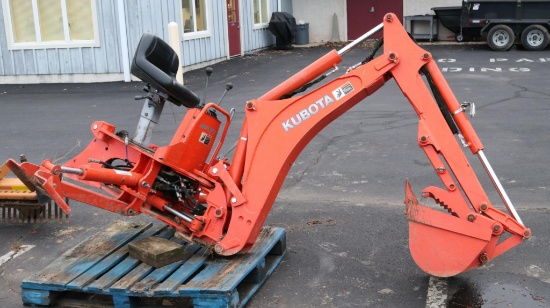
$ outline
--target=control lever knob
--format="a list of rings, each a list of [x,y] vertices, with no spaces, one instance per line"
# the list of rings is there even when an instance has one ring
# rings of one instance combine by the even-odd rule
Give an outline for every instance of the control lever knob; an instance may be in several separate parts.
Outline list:
[[[218,102],[218,106],[220,105],[223,99],[227,93],[229,91],[233,88],[233,84],[231,83],[227,83],[225,89],[226,89],[222,95]]]

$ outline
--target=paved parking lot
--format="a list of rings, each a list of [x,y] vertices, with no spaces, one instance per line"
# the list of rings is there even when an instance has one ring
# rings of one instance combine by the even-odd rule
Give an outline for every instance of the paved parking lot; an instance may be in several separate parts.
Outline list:
[[[550,229],[548,168],[550,148],[550,85],[547,77],[550,73],[550,55],[549,51],[529,52],[519,49],[501,53],[491,51],[484,45],[425,45],[433,55],[459,100],[477,103],[477,116],[471,120],[486,148],[485,152],[526,225],[532,229],[534,237],[483,267],[446,280],[433,280],[417,268],[408,252],[408,225],[403,215],[404,182],[407,177],[417,192],[429,185],[440,185],[416,141],[416,115],[393,81],[327,127],[309,144],[293,166],[268,219],[268,225],[286,227],[288,252],[283,262],[249,303],[248,307],[425,307],[427,303],[444,303],[449,307],[550,307],[550,263],[547,258]],[[102,84],[0,85],[1,160],[24,153],[34,163],[49,157],[62,162],[80,150],[91,138],[89,126],[95,119],[114,123],[118,129],[134,130],[143,101],[134,101],[133,96],[141,94],[141,83],[109,83]],[[22,280],[50,263],[65,251],[119,219],[128,219],[81,204],[74,204],[70,224],[0,225],[3,243],[0,248],[1,263],[0,297],[3,307],[21,307],[20,284]],[[245,100],[258,97],[289,76],[329,51],[325,46],[287,51],[264,51],[214,65],[207,98],[216,102],[229,81],[235,85],[222,104],[226,108],[236,108],[236,115],[228,136],[228,146],[236,140],[244,113],[243,108]],[[182,108],[166,107],[152,142],[166,144],[184,113]],[[202,96],[205,77],[201,71],[191,71],[183,76],[188,87]],[[341,71],[364,58],[371,50],[361,47],[349,53],[340,67]],[[492,199],[499,200],[474,156],[468,155]],[[23,244],[32,248],[14,258],[9,252]],[[434,284],[441,293],[433,294]],[[147,216],[133,219],[148,220]]]

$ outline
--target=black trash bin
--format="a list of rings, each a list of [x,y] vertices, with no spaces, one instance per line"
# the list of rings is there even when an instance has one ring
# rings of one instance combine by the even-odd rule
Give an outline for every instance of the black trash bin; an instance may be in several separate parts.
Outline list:
[[[295,19],[291,14],[284,12],[274,12],[269,23],[268,28],[271,33],[276,37],[276,42],[275,49],[288,49],[292,48],[292,43],[296,35],[296,23]]]
[[[305,45],[309,44],[309,26],[308,22],[303,24],[299,24],[296,26],[297,28],[295,40],[295,44],[298,45]]]

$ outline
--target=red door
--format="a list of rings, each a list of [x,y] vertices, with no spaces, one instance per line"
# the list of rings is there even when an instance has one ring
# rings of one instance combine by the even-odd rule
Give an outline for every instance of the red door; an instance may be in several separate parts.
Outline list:
[[[226,0],[227,6],[227,11],[228,29],[229,51],[230,56],[240,55],[241,53],[240,31],[239,10],[239,0]]]
[[[382,22],[385,14],[390,12],[396,14],[402,23],[403,17],[403,0],[347,0],[347,16],[348,36],[348,40],[353,40],[358,38]],[[379,31],[376,35],[370,38],[380,38],[383,31]]]

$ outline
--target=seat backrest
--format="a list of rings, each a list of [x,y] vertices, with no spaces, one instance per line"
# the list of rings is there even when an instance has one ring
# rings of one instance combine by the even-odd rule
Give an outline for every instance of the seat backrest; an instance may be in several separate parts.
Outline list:
[[[139,43],[135,53],[131,68],[131,73],[154,88],[168,96],[168,100],[179,106],[182,105],[186,107],[191,108],[198,106],[200,102],[199,97],[186,87],[176,81],[176,75],[179,65],[179,60],[178,56],[175,52],[168,44],[158,37],[152,34],[144,33]]]

